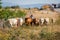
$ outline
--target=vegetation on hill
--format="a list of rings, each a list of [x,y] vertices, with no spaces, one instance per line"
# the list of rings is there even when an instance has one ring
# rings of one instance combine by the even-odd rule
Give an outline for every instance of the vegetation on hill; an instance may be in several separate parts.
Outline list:
[[[16,11],[18,10],[15,11],[7,9],[4,9],[0,10],[0,19],[4,19],[13,18],[20,17],[24,17],[25,15],[25,13],[20,10]]]
[[[5,19],[5,20],[9,18],[13,18],[20,17],[24,17],[26,14],[20,10],[17,10],[14,8],[18,8],[19,9],[19,6],[15,6],[9,7],[8,6],[4,8],[3,9],[1,4],[2,4],[1,0],[0,1],[0,19]],[[13,11],[13,7],[15,10]],[[11,9],[12,7],[12,10],[9,9]]]
[[[8,6],[4,7],[6,9],[10,8],[14,9],[17,8],[21,8],[17,5],[15,6],[10,6],[12,7]]]

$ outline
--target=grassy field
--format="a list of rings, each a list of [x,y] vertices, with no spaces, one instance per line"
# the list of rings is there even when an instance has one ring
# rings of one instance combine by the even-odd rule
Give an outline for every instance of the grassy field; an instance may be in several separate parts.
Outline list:
[[[54,25],[50,25],[48,26],[23,26],[15,28],[8,28],[0,29],[0,40],[60,40],[60,26]]]

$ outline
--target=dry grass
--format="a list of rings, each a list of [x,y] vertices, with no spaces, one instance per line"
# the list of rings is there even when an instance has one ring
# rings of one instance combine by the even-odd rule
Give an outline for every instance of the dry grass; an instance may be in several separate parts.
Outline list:
[[[60,26],[56,25],[50,25],[48,26],[41,26],[43,27],[39,26],[23,26],[16,28],[10,28],[0,29],[0,37],[2,40],[18,40],[16,39],[20,40],[24,40],[22,39],[27,40],[48,40],[48,38],[50,39],[49,40],[53,38],[51,38],[52,36],[55,37],[55,33],[58,33],[56,32],[60,33]],[[52,39],[55,40],[55,39],[56,38]],[[50,35],[51,36],[49,36],[49,35]],[[59,35],[59,37],[60,37],[60,36]],[[47,37],[47,38],[46,39],[46,37]],[[3,38],[4,39],[2,39],[2,38]],[[14,39],[12,39],[12,38],[13,38]]]

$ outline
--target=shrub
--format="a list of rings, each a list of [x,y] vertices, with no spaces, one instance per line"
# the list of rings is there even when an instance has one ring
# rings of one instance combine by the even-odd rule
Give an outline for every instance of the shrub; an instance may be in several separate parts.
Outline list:
[[[20,10],[16,12],[17,11],[11,11],[8,9],[2,9],[4,10],[0,11],[0,19],[5,19],[18,17],[24,17],[25,15],[25,13]]]

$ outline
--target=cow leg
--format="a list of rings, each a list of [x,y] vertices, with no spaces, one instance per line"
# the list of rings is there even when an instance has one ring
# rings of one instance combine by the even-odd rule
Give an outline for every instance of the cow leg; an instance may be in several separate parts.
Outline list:
[[[21,22],[20,25],[21,26],[24,24]]]
[[[30,27],[30,23],[29,21],[29,25]]]
[[[13,27],[12,23],[10,23],[11,27]]]
[[[16,27],[19,27],[17,25],[16,23]]]
[[[30,26],[32,26],[32,22],[31,21]]]

